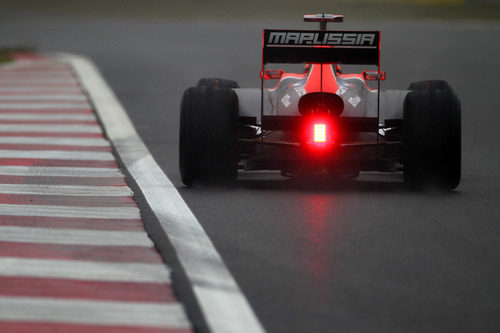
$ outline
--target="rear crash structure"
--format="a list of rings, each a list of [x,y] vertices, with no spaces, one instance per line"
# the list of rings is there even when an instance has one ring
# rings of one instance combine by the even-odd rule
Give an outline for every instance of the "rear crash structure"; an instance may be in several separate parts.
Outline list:
[[[403,171],[405,183],[414,190],[434,186],[447,190],[455,189],[460,182],[461,146],[460,101],[447,82],[439,80],[418,81],[403,90],[380,90],[380,82],[385,79],[385,73],[380,70],[380,31],[326,31],[327,22],[342,22],[342,15],[304,15],[304,21],[320,23],[320,30],[263,30],[261,88],[240,88],[234,80],[211,78],[201,79],[196,86],[186,90],[181,101],[180,141],[180,170],[182,180],[187,186],[197,182],[214,183],[232,182],[236,179],[238,170],[280,170],[283,176],[295,176],[305,172],[326,172],[334,176],[356,177],[360,171],[381,171],[390,172]],[[357,74],[343,74],[340,65],[367,65],[377,69]],[[291,73],[265,67],[274,64],[304,64],[303,72]],[[268,80],[278,81],[274,87],[265,87]],[[372,81],[376,87],[371,88],[368,81]]]

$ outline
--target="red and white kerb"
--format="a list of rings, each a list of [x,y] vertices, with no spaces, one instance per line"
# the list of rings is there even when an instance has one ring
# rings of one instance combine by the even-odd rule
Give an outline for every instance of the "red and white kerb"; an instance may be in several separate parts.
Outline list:
[[[18,332],[165,332],[185,333],[193,331],[182,307],[173,294],[168,270],[145,231],[138,207],[112,153],[112,148],[104,136],[91,105],[69,67],[55,60],[42,57],[29,57],[0,67],[0,329],[1,333]]]

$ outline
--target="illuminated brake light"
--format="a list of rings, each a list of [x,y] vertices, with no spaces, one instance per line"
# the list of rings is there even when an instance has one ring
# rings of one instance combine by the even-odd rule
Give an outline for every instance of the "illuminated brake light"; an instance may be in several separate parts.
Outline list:
[[[314,124],[313,141],[316,143],[326,143],[327,139],[326,128],[326,124],[320,123],[322,124]]]
[[[304,120],[304,143],[310,151],[314,151],[318,153],[323,152],[322,154],[331,151],[335,144],[336,139],[336,135],[335,124],[333,123],[333,119],[323,115],[319,116],[312,116]]]

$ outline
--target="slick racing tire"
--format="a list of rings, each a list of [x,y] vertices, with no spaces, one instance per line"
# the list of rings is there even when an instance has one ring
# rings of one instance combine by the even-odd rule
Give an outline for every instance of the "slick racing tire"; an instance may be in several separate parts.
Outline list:
[[[452,90],[452,89],[448,82],[447,82],[443,80],[423,80],[425,81],[420,81],[414,82],[410,84],[408,90],[434,90],[438,89],[445,90]]]
[[[235,180],[237,175],[237,157],[238,102],[236,95],[231,89],[225,88],[192,87],[186,90],[182,98],[181,109],[179,151],[179,165],[182,182],[188,186],[197,183],[226,184]]]
[[[232,88],[239,88],[239,86],[236,81],[230,80],[231,79],[215,78],[203,78],[198,81],[197,86],[198,87],[204,87],[202,86],[209,87]]]
[[[430,185],[445,190],[453,190],[459,185],[461,174],[461,108],[459,98],[450,90],[444,90],[433,89],[429,90],[416,90],[409,93],[405,99],[404,110],[403,152],[404,174],[404,181],[410,188],[420,190]]]

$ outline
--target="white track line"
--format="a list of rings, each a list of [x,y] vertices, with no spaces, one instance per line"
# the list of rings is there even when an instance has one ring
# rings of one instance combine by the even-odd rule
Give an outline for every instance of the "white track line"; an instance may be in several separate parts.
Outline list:
[[[87,103],[7,103],[3,102],[5,103],[0,103],[0,110],[5,109],[14,109],[29,110],[52,109],[58,110],[61,109],[88,109],[92,107]]]
[[[26,176],[59,177],[124,177],[119,168],[99,168],[69,167],[43,167],[21,166],[0,166],[0,175],[17,176]]]
[[[0,144],[27,144],[50,145],[56,145],[79,146],[92,146],[109,147],[110,143],[106,139],[98,138],[76,138],[54,137],[34,137],[0,136]]]
[[[0,320],[21,321],[27,322],[31,321],[42,322],[63,322],[75,324],[106,325],[137,327],[150,327],[170,329],[190,329],[190,324],[186,319],[181,304],[133,302],[134,303],[103,301],[69,300],[16,297],[0,297]]]
[[[30,132],[69,133],[102,133],[100,126],[96,125],[72,125],[68,124],[60,125],[34,124],[0,124],[0,132]]]
[[[0,226],[0,241],[9,242],[37,243],[54,244],[90,245],[99,246],[130,246],[153,247],[153,244],[144,231],[116,231],[94,230],[69,229],[47,228],[23,227],[7,226]]]
[[[104,152],[70,151],[66,151],[26,150],[0,150],[0,158],[21,158],[44,159],[49,159],[72,160],[85,160],[108,161],[115,161],[114,156],[110,153]]]
[[[134,207],[87,207],[65,206],[35,205],[17,204],[0,204],[0,215],[5,216],[25,216],[48,217],[84,218],[115,219],[140,219],[140,214],[138,208]]]
[[[62,120],[85,121],[96,121],[97,118],[91,114],[50,114],[36,113],[38,114],[28,113],[17,112],[13,113],[0,113],[0,120],[15,120],[46,121],[54,120],[58,121]]]
[[[0,194],[12,194],[35,195],[52,195],[75,196],[110,196],[114,197],[119,196],[132,196],[133,194],[132,190],[127,186],[93,186],[71,185],[55,185],[33,184],[0,184]]]
[[[213,332],[263,332],[264,330],[216,249],[198,221],[173,185],[155,161],[135,130],[125,111],[94,65],[86,58],[70,55],[61,55],[60,59],[72,65],[94,104],[97,113],[103,124],[105,131],[128,170],[137,183],[145,198],[177,252],[178,257],[192,285],[193,290],[209,328]]]
[[[170,283],[169,272],[167,267],[163,264],[125,263],[67,260],[39,259],[0,257],[0,276],[32,277],[55,278],[60,278],[99,281],[160,282]]]
[[[55,95],[0,95],[0,101],[23,101],[23,102],[35,100],[36,101],[52,101],[57,100],[57,101],[61,100],[66,101],[77,101],[86,102],[87,100],[86,96],[82,95],[69,95],[71,94],[63,95],[59,94]]]

